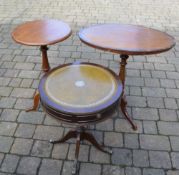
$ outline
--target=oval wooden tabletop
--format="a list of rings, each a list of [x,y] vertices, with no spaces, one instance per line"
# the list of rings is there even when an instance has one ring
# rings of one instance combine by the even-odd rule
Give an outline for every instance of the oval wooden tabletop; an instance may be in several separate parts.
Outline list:
[[[153,54],[162,52],[166,51],[170,49],[175,45],[175,41],[174,38],[167,34],[163,32],[153,29],[141,26],[134,25],[114,24],[100,24],[102,25],[97,25],[89,27],[84,29],[79,32],[79,36],[82,42],[83,42],[90,46],[100,49],[117,53],[121,54],[132,55],[136,55]]]
[[[67,113],[67,112],[76,113],[87,113],[106,109],[104,108],[109,107],[117,101],[120,97],[122,93],[122,85],[117,76],[111,71],[101,66],[89,63],[74,63],[72,64],[63,65],[52,70],[45,75],[42,79],[39,86],[39,92],[41,97],[41,101],[55,109]]]
[[[57,20],[49,19],[51,20],[39,20],[27,22],[18,26],[12,33],[12,37],[16,42],[21,44],[34,46],[49,45],[57,43],[62,41],[69,37],[71,34],[71,29],[68,24],[65,23],[61,21]]]

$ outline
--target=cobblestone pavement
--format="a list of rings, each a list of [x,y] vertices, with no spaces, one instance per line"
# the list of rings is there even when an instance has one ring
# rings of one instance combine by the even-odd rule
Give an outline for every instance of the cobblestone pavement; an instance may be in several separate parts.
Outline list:
[[[51,118],[39,109],[38,112],[31,112],[27,113],[23,110],[32,105],[32,97],[37,87],[42,74],[40,70],[41,64],[41,58],[39,48],[19,45],[13,42],[10,34],[15,27],[23,22],[37,19],[48,18],[53,18],[62,20],[70,24],[74,35],[62,43],[51,46],[48,52],[51,66],[55,66],[59,64],[70,62],[77,60],[98,63],[109,67],[118,73],[119,69],[119,55],[114,55],[108,52],[93,49],[81,43],[76,34],[80,28],[99,23],[123,23],[138,24],[165,31],[174,36],[178,42],[175,48],[168,52],[156,55],[148,56],[140,56],[130,57],[127,68],[127,86],[126,91],[128,102],[128,110],[138,125],[138,131],[134,132],[121,114],[105,122],[96,125],[92,130],[97,138],[107,146],[110,146],[113,150],[113,155],[109,156],[98,151],[92,146],[86,142],[82,144],[80,152],[80,164],[79,175],[179,175],[179,82],[179,0],[86,0],[37,0],[1,0],[0,3],[0,175],[10,174],[69,175],[71,174],[71,167],[74,156],[74,140],[64,144],[52,146],[48,141],[51,138],[59,138],[69,129],[57,121]]]

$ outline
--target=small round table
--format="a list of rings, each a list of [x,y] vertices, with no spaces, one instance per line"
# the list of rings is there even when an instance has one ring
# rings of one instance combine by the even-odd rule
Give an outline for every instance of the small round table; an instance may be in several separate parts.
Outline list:
[[[54,117],[64,122],[77,127],[72,130],[70,130],[64,137],[59,140],[55,141],[49,141],[52,143],[62,143],[71,138],[76,138],[76,142],[75,159],[72,173],[75,174],[77,165],[78,157],[80,146],[80,141],[86,140],[93,144],[96,148],[103,152],[111,154],[112,152],[103,148],[96,140],[93,135],[85,130],[88,125],[103,121],[110,117],[114,115],[118,107],[122,93],[122,83],[118,79],[117,75],[110,70],[104,67],[95,64],[89,63],[73,63],[59,66],[51,70],[46,74],[42,78],[39,85],[39,90],[41,103],[46,113],[53,117]]]
[[[123,86],[123,95],[120,106],[123,113],[126,118],[131,124],[133,129],[136,130],[137,126],[133,122],[130,117],[126,109],[127,103],[124,92],[125,85],[126,69],[127,60],[130,55],[144,55],[155,54],[167,51],[172,48],[175,44],[174,38],[163,32],[153,29],[135,25],[112,24],[100,24],[102,25],[97,25],[89,27],[84,29],[79,32],[79,37],[81,41],[90,46],[101,50],[108,51],[119,54],[121,59],[120,66],[119,78],[121,79]]]
[[[50,69],[47,53],[48,48],[47,45],[51,45],[56,43],[61,42],[68,38],[71,34],[72,33],[70,28],[69,25],[63,22],[58,20],[49,19],[47,20],[38,20],[27,22],[18,26],[18,27],[14,29],[12,33],[12,37],[16,42],[24,45],[33,46],[40,46],[40,49],[42,53],[42,70],[47,73]],[[37,90],[34,96],[34,102],[33,107],[30,108],[26,110],[27,112],[38,109],[37,108],[39,103],[39,94]]]
[[[35,46],[40,46],[40,48],[42,52],[42,70],[46,72],[48,72],[50,68],[48,60],[47,53],[48,48],[47,45],[51,45],[62,41],[68,38],[71,34],[71,30],[69,26],[65,23],[61,21],[49,19],[50,20],[39,20],[27,22],[18,26],[18,27],[14,29],[12,33],[12,37],[16,42],[24,45]]]

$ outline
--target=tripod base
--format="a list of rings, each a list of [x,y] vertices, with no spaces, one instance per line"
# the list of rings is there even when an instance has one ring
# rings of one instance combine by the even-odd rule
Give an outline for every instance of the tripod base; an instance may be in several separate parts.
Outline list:
[[[76,145],[75,154],[75,158],[72,170],[72,174],[76,174],[78,167],[78,159],[80,146],[80,142],[83,140],[87,140],[88,141],[96,148],[101,151],[105,153],[112,154],[112,150],[108,150],[104,149],[104,147],[97,142],[93,135],[88,132],[85,132],[85,128],[84,127],[80,127],[75,130],[70,130],[64,137],[60,139],[55,141],[51,140],[50,139],[50,143],[55,144],[59,143],[63,143],[68,140],[72,138],[76,138]]]

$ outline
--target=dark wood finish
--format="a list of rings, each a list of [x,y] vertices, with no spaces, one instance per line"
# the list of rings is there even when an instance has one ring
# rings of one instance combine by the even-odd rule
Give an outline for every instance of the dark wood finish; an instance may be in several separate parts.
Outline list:
[[[50,70],[50,66],[49,65],[47,53],[48,48],[45,44],[45,46],[41,46],[40,49],[42,53],[42,69],[44,72],[48,72]]]
[[[84,127],[77,127],[76,130],[72,130],[68,131],[68,132],[64,137],[59,140],[54,141],[50,140],[50,143],[55,144],[59,143],[63,143],[69,139],[74,138],[76,138],[76,145],[75,154],[75,158],[72,171],[72,174],[76,174],[77,170],[78,170],[78,159],[80,147],[80,142],[84,140],[86,140],[92,144],[97,149],[103,152],[108,154],[112,154],[112,150],[108,150],[104,149],[104,147],[97,142],[97,141],[91,133],[87,132],[86,132]]]
[[[40,46],[40,49],[42,53],[42,70],[47,73],[50,69],[47,52],[48,48],[47,45],[51,45],[56,43],[61,42],[66,39],[70,36],[72,32],[68,24],[65,23],[61,21],[57,20],[47,19],[49,20],[39,20],[27,22],[25,23],[20,25],[14,29],[12,33],[12,37],[17,43],[25,45],[36,46]],[[32,110],[36,110],[37,108],[37,99],[35,95],[34,98],[34,103],[32,108],[25,110],[28,112]]]
[[[73,175],[77,172],[79,149],[80,151],[80,143],[82,140],[86,140],[89,142],[99,150],[105,153],[112,154],[112,151],[107,150],[102,147],[97,141],[92,134],[85,131],[85,129],[89,124],[94,123],[100,122],[107,119],[107,118],[112,117],[118,107],[122,92],[122,85],[116,74],[107,68],[96,64],[90,63],[79,63],[79,62],[59,66],[51,70],[43,76],[40,82],[39,87],[39,91],[40,95],[41,103],[44,109],[49,115],[69,124],[75,125],[77,126],[75,130],[71,130],[62,138],[56,141],[50,140],[50,143],[56,144],[57,143],[62,143],[72,138],[76,138],[75,158],[72,173]],[[81,106],[74,107],[76,103],[68,105],[66,100],[65,91],[70,92],[70,96],[67,95],[71,100],[75,99],[80,99]],[[111,93],[108,99],[105,95],[105,100],[100,103],[96,103],[104,98],[99,95],[100,99],[96,98],[101,91],[102,91],[107,87]],[[76,84],[76,80],[84,80],[84,84]],[[79,88],[80,94],[76,93],[72,93],[75,88]],[[95,93],[94,94],[90,94],[93,89],[91,91],[91,84],[96,88],[94,89]],[[95,96],[95,105],[91,105],[91,97],[93,100],[93,96]],[[70,87],[70,89],[65,88],[64,84]],[[89,107],[84,107],[83,104],[84,102]],[[64,99],[61,104],[58,100]],[[111,92],[111,84],[114,85]],[[89,97],[85,95],[90,93]],[[72,77],[69,73],[73,73]],[[59,96],[61,90],[62,94]],[[100,81],[100,86],[98,87],[99,83]],[[98,88],[100,91],[96,91]],[[55,91],[55,97],[53,96]],[[53,81],[51,82],[51,78]],[[68,84],[72,82],[72,84]],[[88,102],[88,98],[90,99]]]
[[[61,65],[51,70],[44,75],[41,80],[39,86],[40,97],[43,104],[47,109],[50,113],[54,113],[54,108],[56,112],[57,111],[61,111],[61,113],[69,115],[73,114],[77,119],[78,117],[79,116],[83,116],[84,113],[86,116],[90,114],[93,116],[94,112],[97,112],[102,110],[106,108],[111,108],[119,99],[122,93],[122,87],[121,83],[118,79],[118,77],[114,72],[103,66],[91,63],[84,63],[74,62],[76,63],[71,63],[63,65]],[[89,76],[89,79],[93,79],[93,82],[96,83],[100,80],[101,81],[99,85],[101,85],[100,89],[96,88],[97,83],[93,85],[95,85],[95,87],[90,87],[89,83],[87,86],[88,90],[84,89],[78,89],[79,97],[80,98],[84,99],[83,95],[84,96],[88,97],[89,89],[91,90],[91,91],[96,89],[95,96],[93,92],[92,91],[90,98],[93,97],[92,98],[96,96],[100,92],[102,88],[105,88],[106,81],[108,81],[107,77],[105,80],[101,80],[100,79],[101,77],[102,72],[105,72],[111,76],[110,81],[112,78],[116,86],[115,89],[107,100],[102,103],[98,105],[89,106],[88,103],[86,106],[78,107],[69,106],[60,104],[51,99],[53,98],[48,95],[46,88],[47,84],[48,85],[47,81],[49,81],[49,77],[54,75],[55,73],[56,77],[58,73],[56,73],[59,69],[64,69],[68,71],[64,71],[61,76],[61,74],[59,74],[58,78],[58,82],[63,81],[65,76],[68,80],[64,83],[59,83],[58,85],[58,89],[66,84],[68,84],[68,86],[62,88],[62,91],[59,91],[59,94],[54,94],[55,97],[61,93],[62,96],[58,98],[60,99],[64,98],[65,93],[67,96],[70,90],[72,92],[70,92],[74,97],[76,101],[77,90],[73,94],[73,89],[66,89],[69,88],[74,88],[75,74],[77,75],[80,72],[79,77],[75,77],[78,79],[79,78],[83,79]],[[50,84],[51,87],[54,86],[54,92],[56,92],[55,90],[57,81],[56,81],[53,76],[53,80]],[[90,66],[95,68],[94,70],[90,70],[86,72],[85,71],[85,67],[81,68],[83,66]],[[74,75],[72,78],[70,68],[70,67],[77,66],[77,70],[74,70],[73,75]],[[69,73],[69,77],[68,77],[64,75],[70,71]],[[80,74],[85,74],[85,76],[80,78]],[[99,68],[101,72],[97,72]],[[101,78],[103,78],[107,75],[103,73],[105,75]],[[61,73],[62,71],[58,72]],[[98,77],[98,79],[95,78]],[[70,119],[69,116],[68,119]],[[80,96],[81,93],[81,98]]]
[[[101,50],[108,51],[119,54],[121,59],[120,66],[119,78],[122,82],[123,86],[122,97],[120,105],[121,110],[125,117],[132,126],[133,130],[137,130],[137,127],[132,120],[128,113],[126,108],[127,106],[127,102],[125,96],[125,84],[126,70],[127,60],[130,55],[140,55],[155,54],[163,52],[168,50],[172,48],[175,44],[174,38],[167,34],[163,32],[154,29],[148,28],[141,26],[132,25],[114,24],[104,24],[100,25],[96,25],[84,29],[79,32],[79,37],[81,41],[90,46]]]
[[[39,90],[37,90],[34,96],[33,101],[33,106],[31,108],[27,109],[26,108],[26,112],[35,111],[37,110],[40,100],[40,95],[38,91]]]
[[[139,55],[154,54],[166,51],[172,48],[175,44],[174,38],[163,32],[153,29],[135,25],[113,24],[104,24],[100,25],[97,25],[84,29],[79,32],[79,36],[81,40],[82,41],[92,47],[93,47],[107,51],[109,51],[125,55]]]
[[[127,59],[130,57],[127,55],[120,55],[121,60],[120,64],[120,68],[119,77],[122,82],[123,88],[121,102],[120,104],[121,110],[124,115],[124,116],[128,121],[131,125],[133,130],[137,130],[137,126],[132,120],[127,111],[127,102],[125,96],[125,85],[126,71]]]
[[[12,37],[16,42],[24,45],[39,46],[51,45],[62,41],[68,38],[71,34],[71,30],[67,23],[57,20],[50,19],[46,20],[39,20],[27,22],[18,26],[18,27],[14,29],[12,33]]]

